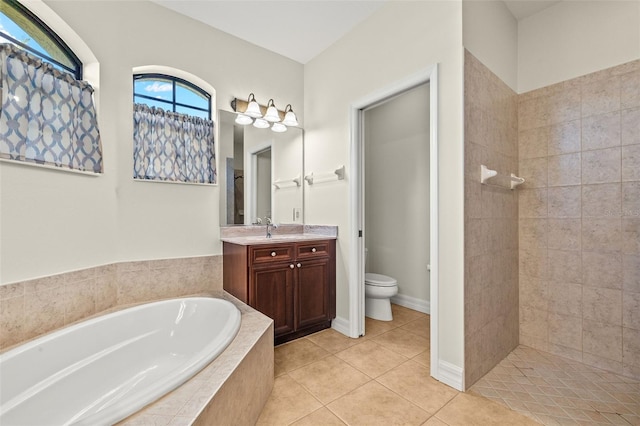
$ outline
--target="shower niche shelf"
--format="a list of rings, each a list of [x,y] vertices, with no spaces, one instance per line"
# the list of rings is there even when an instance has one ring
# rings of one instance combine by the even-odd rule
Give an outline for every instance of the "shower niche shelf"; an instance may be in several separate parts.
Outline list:
[[[480,165],[480,180],[481,184],[513,190],[518,186],[525,183],[525,179],[517,176],[513,173],[509,175],[504,175],[500,174],[495,170],[490,169],[484,165]]]

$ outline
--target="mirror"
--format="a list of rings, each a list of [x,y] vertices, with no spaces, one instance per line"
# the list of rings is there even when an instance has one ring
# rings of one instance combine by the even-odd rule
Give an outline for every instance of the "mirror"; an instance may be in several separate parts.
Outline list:
[[[294,223],[303,224],[303,129],[290,126],[285,133],[277,133],[268,129],[258,129],[251,125],[243,126],[235,123],[236,113],[220,110],[219,115],[219,143],[218,180],[220,187],[220,222],[221,226],[234,225],[247,225],[256,223],[259,217],[264,224],[267,217],[277,224]]]

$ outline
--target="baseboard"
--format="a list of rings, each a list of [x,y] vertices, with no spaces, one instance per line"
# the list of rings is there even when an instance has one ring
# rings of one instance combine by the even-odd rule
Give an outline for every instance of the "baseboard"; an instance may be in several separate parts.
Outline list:
[[[452,364],[445,361],[439,360],[438,365],[438,377],[436,379],[460,391],[464,391],[464,372],[463,368],[457,366]]]
[[[352,337],[350,335],[350,323],[349,321],[345,319],[340,317],[336,317],[336,318],[332,320],[331,328],[343,334],[348,337]]]
[[[428,314],[430,314],[430,301],[416,298],[402,294],[398,294],[391,298],[391,302],[398,305],[421,312]]]

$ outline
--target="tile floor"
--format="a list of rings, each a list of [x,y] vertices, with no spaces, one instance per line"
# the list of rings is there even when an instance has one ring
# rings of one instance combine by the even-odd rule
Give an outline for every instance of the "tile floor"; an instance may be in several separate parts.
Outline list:
[[[368,426],[383,425],[535,425],[534,421],[502,405],[480,396],[459,392],[431,378],[429,374],[429,316],[393,304],[394,321],[388,322],[366,319],[366,336],[359,339],[350,339],[330,329],[275,347],[275,381],[273,391],[258,421],[258,425],[364,425]]]
[[[546,425],[584,425],[588,424],[640,425],[640,383],[636,381],[564,358],[535,350],[524,346],[520,346],[513,351],[491,371],[470,388],[470,392],[482,395],[540,422]]]

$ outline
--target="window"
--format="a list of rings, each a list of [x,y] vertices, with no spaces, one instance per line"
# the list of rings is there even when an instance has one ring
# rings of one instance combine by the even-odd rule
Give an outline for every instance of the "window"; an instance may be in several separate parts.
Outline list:
[[[141,104],[145,104],[151,107],[157,107],[165,110],[207,119],[211,120],[211,97],[206,91],[187,81],[179,78],[162,74],[138,74],[134,76],[134,103]]]
[[[102,149],[91,85],[81,80],[82,65],[78,58],[62,40],[34,14],[14,0],[0,0],[0,112],[0,159],[54,167],[98,174],[103,172]]]
[[[134,124],[134,167],[133,174],[135,179],[159,181],[216,184],[216,174],[214,140],[214,124],[211,118],[211,95],[192,83],[177,77],[163,74],[137,74],[133,76]]]
[[[51,64],[57,69],[71,74],[78,80],[82,79],[82,63],[69,47],[45,24],[36,16],[26,8],[14,0],[0,0],[0,43],[11,43],[47,62]]]

